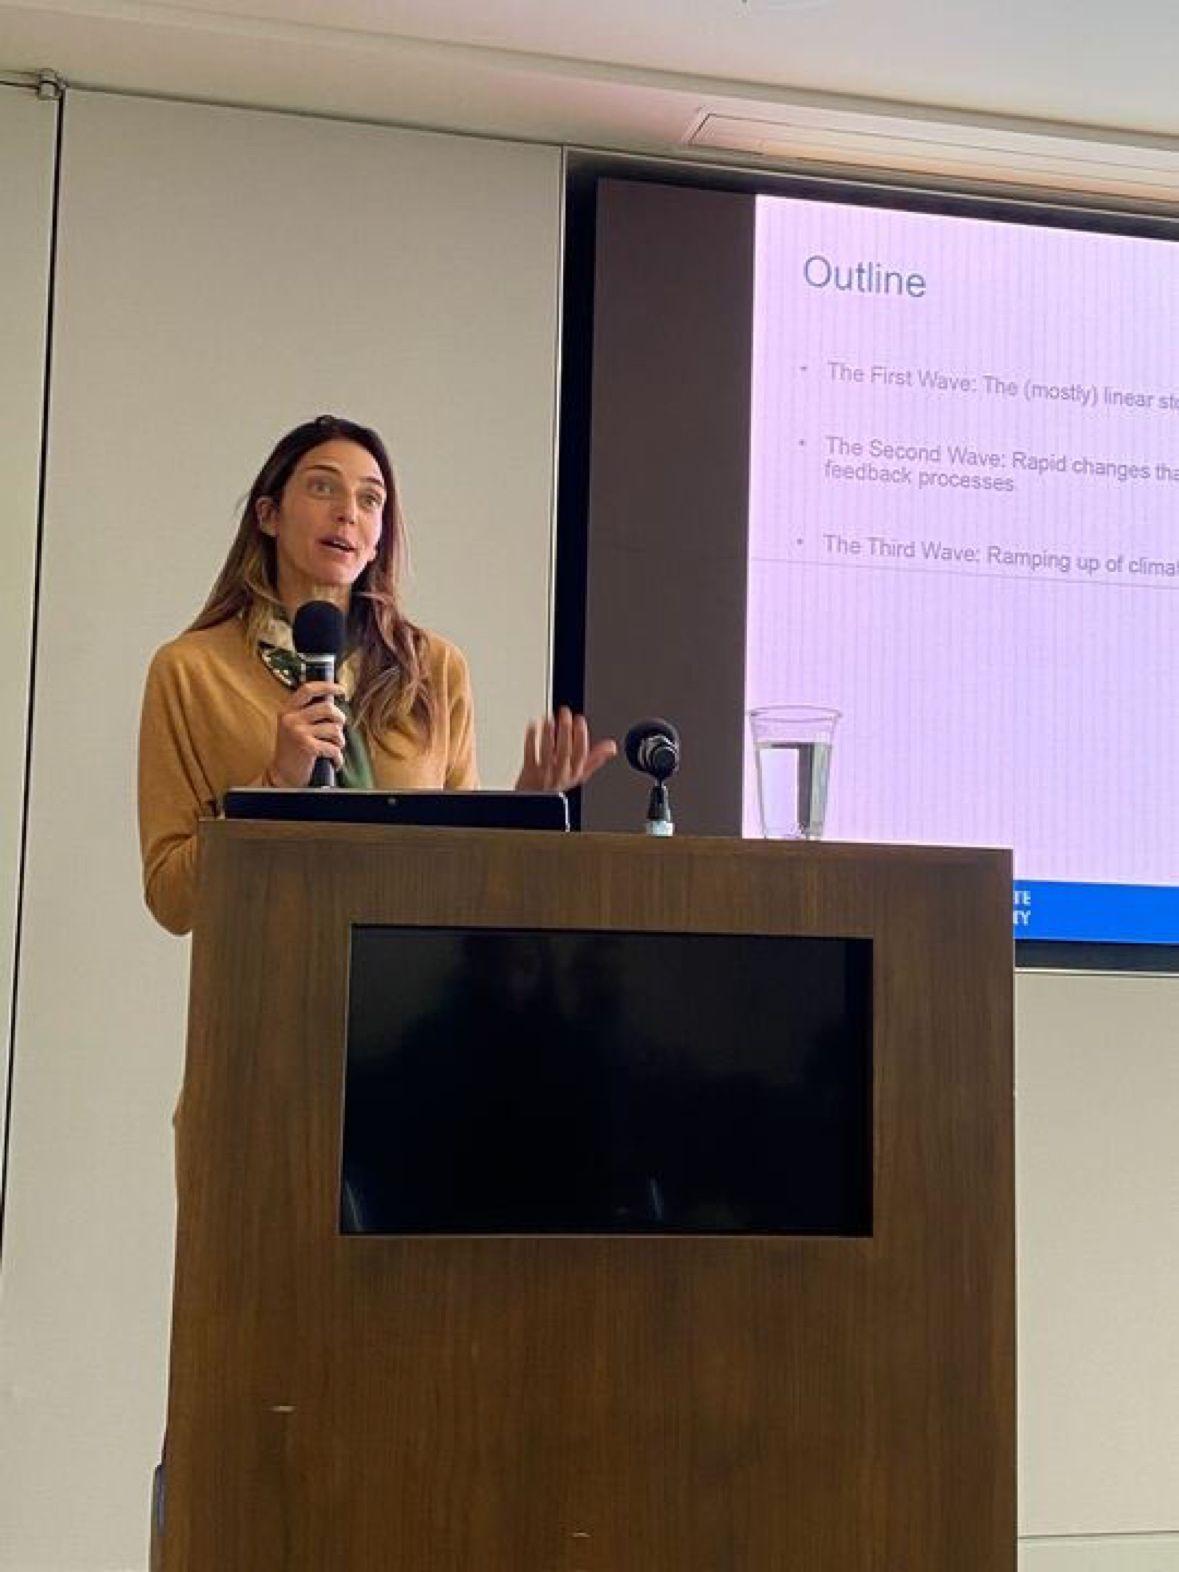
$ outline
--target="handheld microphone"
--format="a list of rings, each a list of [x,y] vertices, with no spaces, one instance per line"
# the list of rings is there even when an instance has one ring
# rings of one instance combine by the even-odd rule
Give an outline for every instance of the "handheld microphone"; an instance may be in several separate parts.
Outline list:
[[[677,729],[667,720],[652,718],[637,723],[628,730],[624,745],[625,756],[634,769],[652,777],[654,782],[649,798],[645,825],[646,833],[657,836],[669,836],[675,833],[666,781],[679,769],[681,757],[680,739]]]
[[[678,770],[681,758],[680,738],[677,729],[668,721],[656,717],[635,723],[625,737],[625,754],[628,761],[638,772],[650,775],[659,783],[665,781]]]
[[[337,664],[343,653],[346,635],[345,616],[335,604],[323,601],[309,601],[300,606],[294,618],[292,629],[295,650],[302,664],[302,682],[318,681],[335,682]],[[318,757],[315,762],[309,784],[311,788],[335,786],[335,771],[329,759]]]

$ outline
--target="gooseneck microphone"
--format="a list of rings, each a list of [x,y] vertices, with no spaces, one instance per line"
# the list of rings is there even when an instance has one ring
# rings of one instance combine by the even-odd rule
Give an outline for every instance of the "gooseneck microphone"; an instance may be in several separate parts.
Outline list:
[[[635,723],[628,732],[624,744],[625,757],[634,769],[653,778],[654,784],[649,798],[645,827],[647,834],[667,836],[675,833],[666,782],[678,769],[681,761],[681,746],[678,731],[670,722],[656,717]]]
[[[637,770],[650,775],[658,781],[664,781],[678,770],[680,759],[680,738],[677,730],[670,722],[655,718],[636,723],[628,732],[625,741],[625,753],[629,763]]]
[[[342,658],[346,637],[345,617],[337,605],[324,601],[309,601],[300,606],[294,618],[292,628],[294,648],[302,663],[302,682],[320,681],[335,682],[338,661]],[[335,786],[335,770],[327,758],[317,757],[309,782],[311,788]]]

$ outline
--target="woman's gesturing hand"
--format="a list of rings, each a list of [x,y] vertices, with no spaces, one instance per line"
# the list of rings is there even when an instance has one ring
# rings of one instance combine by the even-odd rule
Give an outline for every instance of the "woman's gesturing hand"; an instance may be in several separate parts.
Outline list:
[[[306,682],[293,692],[278,716],[275,751],[266,773],[267,783],[276,786],[307,787],[317,758],[327,758],[337,770],[343,763],[344,745],[344,717],[333,701],[333,695],[344,696],[344,689],[338,684],[320,681]]]
[[[526,730],[523,761],[516,785],[517,790],[570,790],[585,783],[597,770],[617,753],[616,742],[606,739],[591,745],[587,721],[582,714],[574,715],[568,707],[561,707],[557,713],[529,723]]]

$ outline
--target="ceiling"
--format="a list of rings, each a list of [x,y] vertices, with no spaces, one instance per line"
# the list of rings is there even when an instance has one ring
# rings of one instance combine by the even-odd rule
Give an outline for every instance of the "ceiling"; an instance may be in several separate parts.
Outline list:
[[[924,0],[310,0],[194,0],[186,6],[147,0],[0,0],[0,73],[58,72],[71,84],[642,152],[782,163],[803,159],[983,176],[1179,202],[1179,6],[1172,0],[1004,0],[933,7]]]

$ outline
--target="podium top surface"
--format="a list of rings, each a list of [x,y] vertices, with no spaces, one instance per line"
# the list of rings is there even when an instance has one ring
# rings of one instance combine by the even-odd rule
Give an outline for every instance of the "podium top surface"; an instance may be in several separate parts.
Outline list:
[[[537,832],[236,821],[208,821],[201,829],[195,954],[211,942],[225,958],[239,942],[308,945],[312,935],[367,924],[517,927],[879,936],[925,957],[965,920],[1002,970],[1011,970],[1011,852],[972,848],[793,842],[681,836],[668,839],[637,834]]]
[[[560,835],[547,831],[423,827],[309,822],[210,819],[200,823],[201,846],[267,842],[363,848],[409,846],[419,849],[506,845],[571,858],[625,855],[656,858],[728,856],[757,860],[803,859],[826,863],[856,862],[989,868],[1010,878],[1011,848],[995,848],[856,842],[781,840],[677,834],[672,837],[656,837],[641,833],[581,831]]]

